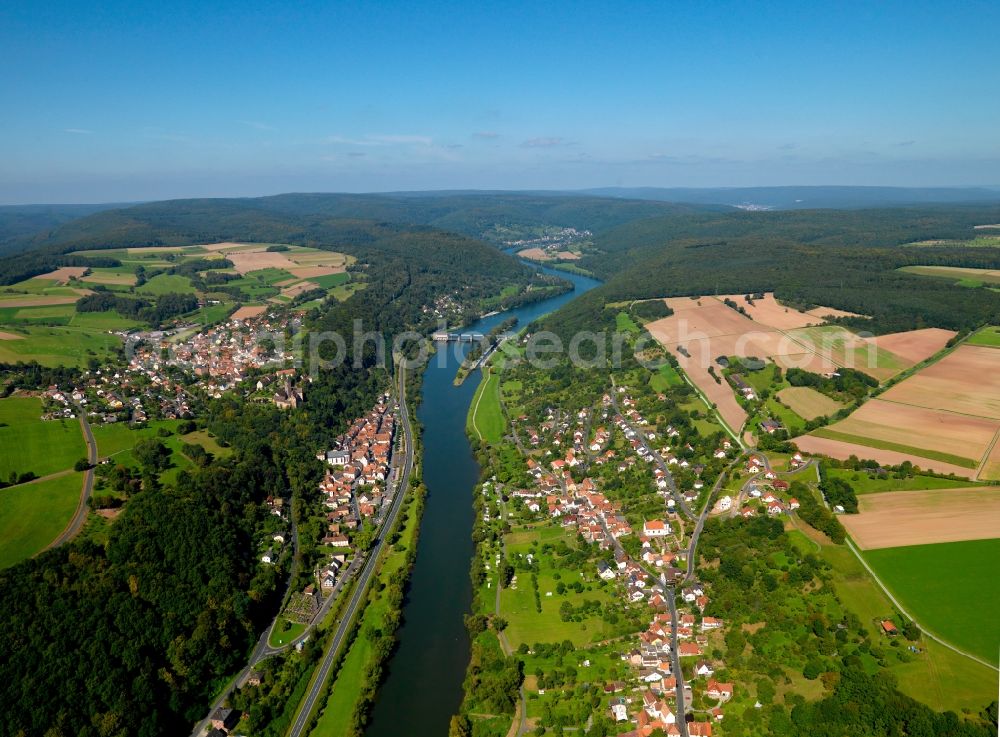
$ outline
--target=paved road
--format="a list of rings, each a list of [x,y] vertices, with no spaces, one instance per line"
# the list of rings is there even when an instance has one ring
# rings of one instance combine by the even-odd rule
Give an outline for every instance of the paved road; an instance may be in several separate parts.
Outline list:
[[[84,410],[81,406],[77,405],[78,416],[88,451],[88,461],[90,466],[85,473],[79,502],[73,517],[61,533],[46,549],[53,548],[63,544],[75,537],[81,530],[86,522],[89,510],[88,502],[93,491],[94,475],[93,467],[97,462],[98,458],[96,442],[94,438]]]
[[[686,718],[685,689],[683,674],[679,660],[678,647],[678,614],[675,599],[676,593],[673,587],[666,587],[666,598],[672,621],[671,628],[671,663],[676,686],[676,724],[681,733],[682,737],[688,737],[688,730]],[[665,584],[665,579],[661,576],[661,581]]]
[[[300,714],[290,734],[300,734],[329,674],[336,651],[340,648],[346,632],[345,623],[349,623],[365,593],[374,567],[371,562],[377,558],[382,542],[381,536],[368,556],[358,556],[352,561],[303,632],[293,640],[279,647],[272,647],[269,643],[270,634],[281,618],[283,606],[261,636],[253,650],[247,666],[243,668],[225,691],[217,697],[208,710],[208,715],[194,727],[190,737],[199,737],[208,725],[212,712],[224,704],[234,688],[246,678],[252,668],[262,660],[285,651],[309,638],[315,629],[325,618],[343,589],[360,571],[361,575],[348,606],[345,617],[337,631],[334,644],[321,663],[321,668],[325,668],[306,697],[310,699],[307,710]],[[400,403],[406,446],[406,451],[401,485],[394,498],[382,530],[390,529],[395,520],[407,488],[412,467],[412,438],[408,413],[401,389]],[[298,544],[298,533],[293,521],[292,537],[297,554]],[[289,574],[289,586],[295,575],[296,559]]]
[[[375,571],[378,558],[385,543],[385,533],[380,534],[364,563],[359,578],[329,647],[323,657],[313,680],[288,733],[288,737],[300,737],[304,732],[317,701],[324,692],[337,655],[351,629],[354,617],[367,595],[368,586]],[[400,413],[404,432],[405,454],[400,486],[394,497],[388,514],[380,529],[384,531],[392,529],[407,492],[413,463],[413,442],[411,426],[405,399],[405,373],[401,368],[398,372],[400,379],[399,393],[400,401]]]
[[[613,408],[617,414],[621,416],[627,427],[633,431],[645,450],[653,456],[655,462],[664,473],[670,492],[681,511],[690,519],[694,519],[695,517],[684,498],[678,491],[672,475],[667,464],[663,459],[658,450],[650,448],[645,435],[634,427],[620,410],[617,399],[617,389],[612,376],[612,389],[611,396]]]

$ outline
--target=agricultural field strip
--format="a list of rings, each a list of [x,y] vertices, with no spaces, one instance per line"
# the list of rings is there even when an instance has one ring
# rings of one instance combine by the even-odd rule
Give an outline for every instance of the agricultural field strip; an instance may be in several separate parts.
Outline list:
[[[864,495],[859,498],[859,514],[842,515],[840,519],[860,548],[865,550],[995,538],[1000,527],[1000,487],[972,487],[968,488],[918,490]]]

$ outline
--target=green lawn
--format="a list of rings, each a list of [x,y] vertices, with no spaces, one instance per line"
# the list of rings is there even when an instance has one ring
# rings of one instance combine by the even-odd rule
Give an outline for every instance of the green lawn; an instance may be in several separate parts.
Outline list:
[[[275,628],[269,638],[269,645],[272,647],[278,647],[291,642],[305,630],[305,625],[298,622],[290,622],[290,628],[284,629],[280,623]],[[289,620],[282,618],[281,623]]]
[[[72,472],[59,477],[0,490],[0,568],[6,568],[36,554],[42,550],[63,531],[75,512],[81,494],[83,473]]]
[[[94,331],[70,327],[33,327],[20,327],[12,331],[24,335],[22,340],[0,340],[0,362],[15,363],[19,361],[28,362],[34,360],[45,366],[67,365],[85,367],[92,351],[96,356],[103,356],[119,345],[120,339],[103,331]]]
[[[0,477],[5,479],[13,472],[23,473],[31,471],[40,477],[71,468],[77,460],[86,456],[86,449],[78,419],[53,420],[41,421],[42,401],[35,397],[10,397],[0,400]]]
[[[499,399],[499,375],[488,369],[488,375],[479,385],[471,403],[467,423],[475,437],[480,437],[491,443],[498,443],[503,436],[505,425]]]
[[[942,638],[990,662],[996,663],[1000,644],[1000,584],[996,575],[1000,567],[1000,539],[993,539],[911,546],[864,551],[863,555],[885,584],[916,619]]]
[[[979,461],[932,450],[922,449],[896,443],[854,435],[838,431],[828,427],[823,427],[812,431],[812,435],[874,448],[894,451],[952,464],[966,468],[974,469],[978,467]],[[923,465],[917,460],[915,465]]]
[[[1000,347],[1000,327],[996,326],[989,326],[981,329],[969,338],[967,342],[969,345],[993,347]]]

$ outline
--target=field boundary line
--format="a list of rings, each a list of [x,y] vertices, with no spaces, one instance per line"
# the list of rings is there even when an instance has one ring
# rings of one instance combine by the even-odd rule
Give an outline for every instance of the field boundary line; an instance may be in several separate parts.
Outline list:
[[[923,634],[956,653],[966,657],[990,668],[995,671],[1000,672],[1000,667],[990,663],[949,643],[929,630],[910,615],[888,589],[860,553],[851,539],[847,537],[845,541],[848,547],[880,588],[902,615],[917,623]]]
[[[983,472],[985,472],[987,463],[1000,438],[1000,429],[998,429],[992,441],[988,446],[983,456],[977,469],[977,474],[974,480],[985,480],[980,478]]]
[[[875,401],[937,412],[941,412],[954,415],[976,419],[1000,422],[1000,418],[983,415],[978,415],[945,408],[933,407],[890,399],[880,396],[878,397],[873,397],[868,401]]]

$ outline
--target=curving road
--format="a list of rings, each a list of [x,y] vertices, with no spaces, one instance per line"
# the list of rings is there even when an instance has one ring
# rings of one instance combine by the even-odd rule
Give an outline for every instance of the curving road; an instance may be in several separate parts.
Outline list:
[[[359,578],[331,642],[322,659],[288,733],[288,737],[300,737],[305,731],[316,703],[324,692],[337,655],[351,629],[355,615],[366,598],[370,581],[375,572],[386,536],[381,532],[372,549],[363,562]],[[394,496],[388,514],[379,529],[383,531],[392,530],[408,488],[413,462],[413,440],[409,416],[405,400],[405,372],[401,367],[398,372],[399,382],[400,414],[404,433],[405,453],[399,488]]]
[[[49,545],[46,549],[54,548],[67,542],[76,536],[82,529],[86,522],[89,510],[88,503],[93,490],[94,480],[94,473],[93,468],[98,461],[97,445],[86,417],[85,409],[78,404],[77,408],[79,420],[88,451],[88,459],[89,467],[85,472],[80,498],[74,515],[62,532]]]

